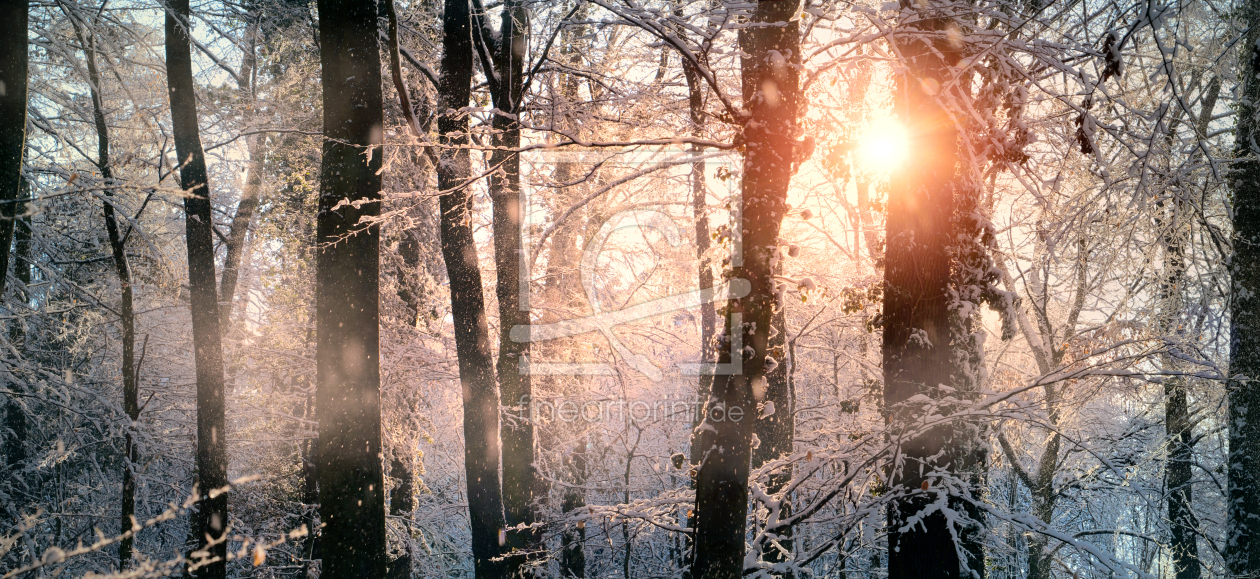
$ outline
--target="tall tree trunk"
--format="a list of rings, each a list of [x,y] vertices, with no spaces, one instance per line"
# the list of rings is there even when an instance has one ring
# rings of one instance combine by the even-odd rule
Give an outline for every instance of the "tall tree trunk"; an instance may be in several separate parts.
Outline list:
[[[875,220],[869,193],[870,182],[863,178],[856,181],[857,203],[857,216],[858,226],[865,240],[867,253],[871,260],[877,264],[883,259],[883,245],[880,240],[878,231],[874,227]],[[860,263],[861,257],[859,253],[855,251],[855,257]]]
[[[230,330],[235,295],[241,271],[249,257],[248,233],[259,203],[262,186],[263,154],[263,139],[261,135],[254,135],[247,138],[248,159],[245,185],[229,230],[225,247],[224,267],[220,282],[220,294],[222,301],[219,306],[222,328],[225,333]]]
[[[1029,487],[1032,498],[1032,514],[1039,520],[1049,524],[1054,520],[1057,492],[1053,485],[1053,481],[1061,446],[1061,434],[1054,433],[1042,454],[1036,475]],[[1048,548],[1049,540],[1044,534],[1036,533],[1028,542],[1028,579],[1050,579],[1052,576],[1054,557]],[[1055,412],[1055,422],[1057,422],[1057,409]],[[1055,395],[1049,392],[1048,396]]]
[[[775,301],[772,262],[785,206],[788,187],[798,156],[796,138],[800,97],[798,65],[800,58],[799,22],[796,13],[799,1],[758,2],[750,17],[750,27],[741,31],[740,44],[746,56],[741,63],[745,107],[750,113],[743,126],[746,142],[740,223],[743,245],[743,264],[735,266],[732,277],[747,279],[752,291],[745,297],[731,302],[731,316],[741,316],[741,323],[735,326],[729,316],[723,336],[728,344],[734,331],[742,334],[742,374],[716,376],[702,429],[713,428],[712,441],[704,443],[696,484],[695,561],[691,573],[699,579],[734,579],[742,576],[746,526],[750,443],[758,402],[765,400],[766,362]],[[721,361],[730,363],[730,348],[722,348]]]
[[[123,385],[123,408],[130,422],[127,426],[124,447],[120,527],[119,533],[123,538],[119,545],[119,570],[125,570],[131,557],[134,539],[131,535],[135,523],[135,481],[133,469],[137,459],[133,436],[139,416],[138,389],[138,370],[135,364],[135,324],[133,292],[129,259],[126,254],[124,236],[120,230],[113,201],[112,187],[115,183],[110,156],[110,140],[107,121],[104,113],[101,80],[95,56],[95,33],[91,30],[84,31],[85,23],[79,23],[79,13],[69,13],[70,20],[85,54],[93,111],[93,118],[98,138],[98,152],[96,164],[102,174],[104,189],[103,213],[115,268],[121,288],[120,321],[122,328],[122,355],[121,366]]]
[[[584,437],[563,459],[571,486],[564,490],[561,507],[563,513],[573,513],[586,505],[586,497],[583,488],[587,481],[587,455],[588,445]],[[579,523],[576,527],[566,528],[561,534],[561,552],[559,558],[560,576],[564,579],[580,579],[586,577],[586,563],[584,546],[586,538],[585,523]]]
[[[702,445],[699,430],[704,414],[705,405],[711,397],[714,374],[706,368],[715,361],[714,336],[716,332],[716,309],[712,301],[700,305],[700,363],[706,367],[698,377],[696,396],[696,412],[693,418],[689,450],[688,474],[690,485],[695,488],[697,469],[700,462]],[[697,260],[698,290],[713,288],[714,280],[710,252],[711,243],[707,199],[707,187],[704,161],[697,160],[692,163],[689,178],[692,196],[692,206]],[[684,76],[688,89],[689,120],[692,136],[702,137],[704,122],[704,85],[695,63],[685,57],[682,61]],[[694,534],[685,534],[684,539],[684,558],[688,560],[694,553]],[[696,521],[695,510],[691,509],[684,525],[694,529]],[[699,145],[692,147],[692,155],[701,155],[703,150]]]
[[[950,508],[964,516],[956,528],[958,545],[965,556],[963,574],[979,579],[986,575],[984,544],[985,516],[978,503],[987,486],[989,445],[987,421],[969,418],[985,387],[987,372],[985,361],[985,341],[987,333],[983,328],[980,308],[986,302],[1002,312],[1003,325],[1002,340],[1008,340],[1015,334],[1009,299],[996,288],[996,268],[990,253],[994,240],[993,228],[987,218],[987,208],[980,204],[980,188],[967,185],[965,178],[955,180],[952,225],[952,245],[948,250],[952,257],[949,306],[951,371],[950,381],[953,391],[947,398],[953,399],[944,407],[949,414],[962,414],[948,425],[944,464],[948,466],[957,484],[950,487],[962,491],[949,497]]]
[[[197,428],[196,479],[201,499],[194,523],[195,539],[199,550],[206,548],[209,537],[219,538],[228,528],[228,508],[226,492],[211,497],[211,491],[227,485],[224,375],[217,300],[213,238],[213,219],[205,158],[199,135],[190,46],[189,0],[168,0],[165,27],[168,86],[174,140],[179,161],[181,186],[185,192],[186,238],[197,389]],[[224,578],[226,573],[226,540],[209,548],[209,556],[214,561],[198,567],[195,572],[199,578]]]
[[[900,434],[921,429],[922,406],[906,402],[917,395],[940,398],[942,381],[948,382],[952,367],[949,301],[950,261],[947,246],[951,240],[957,137],[953,122],[936,100],[936,93],[947,81],[948,67],[937,47],[927,45],[922,37],[927,31],[943,30],[947,22],[924,13],[924,20],[899,39],[908,67],[897,82],[897,105],[909,134],[917,136],[912,145],[915,165],[892,174],[886,227],[883,326],[884,403],[891,437],[904,440],[889,467],[890,486],[908,491],[909,496],[895,501],[888,507],[888,578],[960,578],[960,562],[945,514],[937,510],[909,527],[907,521],[923,512],[942,490],[931,489],[933,481],[924,474],[937,468],[935,459],[948,445],[952,428],[940,426],[907,439]]]
[[[234,300],[240,272],[249,257],[248,233],[259,202],[262,180],[264,135],[256,134],[246,138],[248,157],[244,187],[230,227],[225,246],[224,266],[220,281],[220,317],[222,330],[225,334],[230,331]],[[248,15],[252,19],[247,25],[242,45],[246,48],[238,80],[238,92],[249,105],[252,111],[255,100],[253,81],[256,75],[257,63],[256,49],[261,15],[255,10]]]
[[[769,357],[775,360],[776,366],[766,374],[767,381],[763,411],[758,413],[754,428],[759,444],[752,452],[752,468],[759,468],[769,462],[791,454],[794,448],[794,435],[793,396],[790,371],[792,361],[787,353],[787,333],[785,308],[780,308],[774,313],[769,341]],[[783,551],[792,552],[792,530],[788,528],[779,533],[778,548],[768,545],[763,557],[767,562],[782,562],[788,560]],[[791,464],[770,474],[766,492],[772,496],[778,494],[791,479],[793,470]],[[778,520],[789,518],[792,512],[789,497],[780,497],[780,511],[777,515]],[[782,272],[780,260],[779,272]]]
[[[1198,579],[1202,573],[1197,544],[1197,522],[1193,512],[1192,468],[1194,463],[1193,432],[1194,425],[1188,404],[1186,378],[1174,375],[1165,381],[1165,425],[1169,442],[1166,469],[1166,484],[1169,495],[1167,507],[1171,530],[1170,550],[1172,551],[1175,579]],[[1181,222],[1186,211],[1179,197],[1173,202],[1170,227],[1165,237],[1165,263],[1164,286],[1161,290],[1163,314],[1161,333],[1165,335],[1180,334],[1176,320],[1180,316],[1185,267],[1183,245],[1185,238]],[[1213,78],[1205,89],[1199,118],[1195,124],[1197,138],[1205,138],[1220,91],[1219,78]],[[1175,370],[1173,357],[1165,354],[1163,362],[1167,369]],[[1185,195],[1179,187],[1177,193]]]
[[[442,147],[438,173],[439,188],[443,193],[439,200],[441,214],[440,229],[442,249],[448,275],[457,356],[463,393],[465,464],[475,572],[478,578],[499,577],[502,571],[502,563],[492,560],[502,553],[500,533],[504,532],[504,517],[499,475],[499,405],[480,273],[471,220],[472,197],[466,183],[470,175],[468,116],[460,111],[470,102],[473,59],[469,0],[445,0],[443,50],[440,78],[439,130]]]
[[[391,516],[403,518],[409,517],[414,507],[414,484],[413,472],[409,460],[397,457],[391,460],[390,471],[390,477],[394,482],[389,501],[389,512]],[[388,579],[409,579],[412,571],[412,556],[408,541],[408,547],[404,548],[399,557],[389,561],[387,575]],[[405,522],[405,528],[410,536],[410,524]]]
[[[31,243],[32,239],[31,218],[28,214],[30,198],[30,182],[22,176],[19,187],[19,196],[16,204],[15,217],[13,270],[15,278],[23,284],[22,300],[29,304],[30,296],[28,287],[31,283],[33,270],[31,262]],[[24,329],[22,323],[14,323],[10,329],[10,338],[20,350],[24,338]]]
[[[385,494],[382,460],[379,336],[379,251],[381,186],[383,110],[376,3],[351,0],[319,0],[319,36],[322,74],[324,142],[316,242],[316,314],[317,410],[320,448],[317,457],[320,502],[322,577],[342,579],[383,577],[386,569]]]
[[[11,472],[20,468],[27,458],[26,445],[28,430],[26,411],[15,399],[10,399],[5,406],[4,427],[8,431],[4,438],[5,463]],[[30,195],[28,181],[22,177],[19,189],[19,201],[15,215],[16,220],[14,274],[26,287],[31,283],[30,246],[31,232],[29,217],[23,218],[27,211],[27,200]],[[15,321],[9,328],[10,340],[19,351],[23,351],[26,338],[25,325],[20,321]],[[21,391],[21,385],[10,383],[10,388],[16,391]],[[15,521],[20,512],[9,512],[8,515]],[[23,293],[23,299],[29,303],[29,294]]]
[[[319,439],[317,435],[304,443],[301,448],[302,472],[302,488],[301,501],[307,511],[305,525],[309,531],[302,548],[303,562],[298,577],[308,577],[310,562],[319,556],[317,549],[319,537],[318,512],[319,493],[318,470]],[[308,393],[302,415],[307,421],[315,417],[315,397]],[[310,378],[300,377],[303,382],[308,382]],[[309,393],[309,383],[305,389]]]
[[[1165,384],[1165,421],[1169,444],[1165,477],[1169,496],[1167,508],[1171,529],[1170,549],[1172,553],[1175,579],[1197,579],[1202,576],[1197,544],[1196,518],[1193,513],[1192,467],[1193,463],[1193,425],[1188,412],[1187,390],[1184,378],[1169,378]]]
[[[711,246],[707,199],[707,187],[704,161],[696,160],[691,164],[689,177],[694,225],[694,240],[696,247],[698,288],[702,290],[712,288],[714,284],[711,258],[708,254]],[[688,87],[688,97],[690,132],[695,137],[703,136],[704,116],[704,85],[695,63],[688,59],[682,59],[684,78]],[[715,360],[714,335],[716,331],[716,309],[712,302],[701,304],[700,335],[701,364],[712,364]],[[712,372],[705,371],[699,377],[697,392],[697,406],[703,405],[709,398],[714,378]],[[697,465],[700,459],[699,446],[693,442],[691,448],[691,465]],[[697,412],[693,426],[693,438],[703,413]],[[701,155],[704,151],[698,144],[692,147],[692,155]]]
[[[1064,344],[1069,337],[1075,335],[1077,322],[1088,289],[1088,247],[1082,230],[1078,239],[1077,266],[1073,302],[1062,330],[1062,338],[1058,337],[1044,314],[1049,308],[1049,294],[1043,291],[1046,286],[1035,266],[1029,273],[1029,296],[1041,301],[1031,307],[1038,314],[1037,324],[1040,334],[1018,308],[1010,312],[1031,348],[1039,373],[1046,376],[1061,364],[1066,348]],[[1044,385],[1044,407],[1051,434],[1038,459],[1036,472],[1029,473],[1022,465],[1013,448],[1001,433],[997,437],[1002,450],[1013,470],[1029,491],[1031,498],[1031,514],[1046,525],[1053,524],[1057,499],[1061,490],[1054,486],[1054,480],[1059,466],[1062,447],[1062,436],[1059,430],[1062,400],[1057,384],[1052,382]],[[1050,540],[1045,534],[1035,533],[1026,542],[1026,553],[1029,579],[1047,579],[1051,576],[1054,553],[1047,549]],[[1039,262],[1039,258],[1045,247],[1045,239],[1039,236],[1035,241],[1033,262]],[[1009,291],[1014,291],[1014,282],[1001,263],[994,266],[1002,271],[1003,282]],[[1047,214],[1053,212],[1053,207],[1043,208]]]
[[[555,323],[575,311],[575,295],[580,295],[580,281],[576,266],[580,261],[580,252],[577,246],[582,224],[575,213],[552,234],[542,295],[541,324]],[[587,442],[580,426],[560,421],[553,421],[549,428],[541,429],[542,440],[540,446],[546,448],[559,448],[563,484],[561,492],[561,513],[571,516],[586,506]],[[583,525],[567,525],[561,532],[561,551],[558,559],[560,576],[564,578],[585,577],[585,530]],[[533,350],[539,357],[549,360],[559,358],[569,361],[576,359],[582,349],[581,340],[575,336],[550,341]],[[552,214],[559,214],[582,197],[580,186],[558,186],[554,195],[547,197]],[[558,376],[549,381],[556,389],[548,393],[564,397],[578,396],[586,386],[581,376]],[[555,166],[551,181],[559,184],[570,183],[578,172],[576,163],[562,158]],[[573,103],[578,81],[569,74],[565,76],[561,93],[567,102]],[[561,51],[562,57],[571,57],[572,44],[566,42]],[[569,118],[564,118],[566,130],[580,130]],[[573,31],[566,29],[562,34],[565,41]]]
[[[527,407],[533,392],[530,375],[519,366],[529,356],[529,343],[515,341],[510,336],[513,327],[530,325],[529,305],[521,300],[521,265],[524,259],[521,244],[522,215],[520,181],[520,155],[514,151],[520,147],[521,134],[519,118],[523,86],[523,64],[527,51],[528,15],[520,0],[508,0],[504,3],[497,44],[494,48],[493,71],[494,105],[498,112],[492,120],[495,149],[490,159],[492,170],[489,185],[493,206],[493,235],[497,277],[496,290],[500,319],[500,330],[497,368],[500,390],[500,406],[506,408]],[[502,428],[502,492],[506,526],[531,525],[540,519],[535,500],[546,495],[535,470],[534,425],[528,419],[506,421]],[[536,552],[541,548],[541,529],[530,529],[507,533],[507,548],[513,551]],[[507,576],[519,576],[531,555],[510,557],[505,563]],[[520,417],[529,413],[513,412]]]
[[[27,87],[28,71],[28,41],[27,36],[29,3],[25,0],[0,0],[0,20],[6,23],[6,33],[0,41],[0,273],[0,294],[3,294],[8,270],[9,254],[14,228],[14,217],[16,213],[16,201],[19,195],[26,134]]]
[[[583,238],[582,229],[591,225],[591,218],[599,209],[589,206],[581,210],[588,217],[584,220],[573,214],[558,228],[552,238],[544,284],[541,324],[555,323],[578,310],[581,284],[577,264],[582,260],[578,242]],[[548,447],[561,447],[560,463],[566,485],[562,486],[560,511],[568,516],[577,515],[587,504],[588,457],[590,450],[589,437],[578,425],[554,421],[546,433],[559,442]],[[560,532],[559,576],[565,579],[586,577],[586,539],[585,522],[567,526]],[[574,109],[580,102],[580,78],[573,74],[562,74],[553,93],[560,113],[553,121],[569,134],[580,135],[583,128]],[[574,69],[580,65],[586,45],[586,25],[574,24],[561,30],[558,61]],[[569,337],[540,344],[540,357],[560,356],[567,361],[576,360],[583,349],[580,337]],[[558,186],[554,195],[547,198],[553,215],[559,215],[583,197],[583,185],[576,184],[569,186]],[[555,166],[551,181],[559,184],[569,184],[579,177],[586,165],[562,157]],[[588,386],[580,376],[554,378],[552,383],[560,385],[559,390],[551,393],[566,397],[579,395]],[[572,19],[577,23],[585,21],[590,4],[581,3]]]
[[[1227,386],[1229,413],[1229,435],[1226,564],[1235,577],[1260,577],[1260,158],[1260,151],[1255,143],[1260,143],[1260,128],[1256,116],[1260,111],[1260,6],[1260,0],[1247,0],[1240,8],[1239,19],[1248,31],[1240,44],[1241,92],[1238,96],[1235,155],[1238,159],[1229,174],[1234,197],[1233,217],[1232,296],[1230,303],[1231,326],[1229,379]]]
[[[1159,333],[1167,341],[1169,350],[1162,353],[1160,362],[1163,370],[1170,373],[1164,381],[1165,423],[1168,453],[1165,464],[1165,483],[1167,490],[1167,512],[1170,529],[1169,549],[1175,579],[1200,579],[1202,571],[1198,553],[1196,519],[1193,513],[1193,434],[1194,424],[1189,411],[1187,377],[1174,375],[1179,369],[1175,352],[1187,336],[1180,323],[1184,305],[1185,258],[1183,245],[1186,239],[1186,208],[1181,196],[1187,194],[1181,186],[1170,188],[1171,202],[1160,200],[1157,204],[1155,225],[1163,230],[1164,265],[1156,296],[1159,313]],[[1219,93],[1219,82],[1215,78],[1206,88],[1201,101],[1202,119],[1190,119],[1198,138],[1205,136]],[[1169,125],[1166,143],[1171,148],[1176,128],[1182,118],[1179,113]],[[1197,75],[1192,84],[1198,85]]]

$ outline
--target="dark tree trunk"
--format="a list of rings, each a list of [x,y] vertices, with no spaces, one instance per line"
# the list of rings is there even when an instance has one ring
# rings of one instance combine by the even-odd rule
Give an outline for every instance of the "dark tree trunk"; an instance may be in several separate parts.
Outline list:
[[[781,308],[774,313],[769,341],[769,355],[778,365],[766,374],[767,381],[764,411],[759,413],[753,430],[761,444],[752,451],[752,468],[759,468],[769,462],[791,454],[794,448],[795,423],[793,413],[794,394],[791,381],[791,365],[793,361],[788,354],[787,332],[785,310]],[[788,559],[782,551],[792,552],[792,531],[790,527],[779,533],[778,549],[765,544],[763,560],[771,562],[782,562]],[[771,473],[766,488],[767,494],[777,495],[791,479],[793,470],[790,464]],[[781,510],[776,517],[780,520],[791,517],[792,508],[790,497],[780,497]]]
[[[693,576],[702,579],[734,579],[742,576],[747,508],[750,442],[759,402],[763,401],[766,384],[766,362],[775,301],[775,283],[771,264],[786,203],[787,190],[797,159],[797,117],[800,104],[798,70],[792,65],[800,60],[799,22],[795,19],[799,1],[758,2],[739,41],[746,56],[741,62],[745,105],[750,114],[743,127],[746,144],[740,223],[743,245],[743,264],[735,266],[732,277],[745,279],[752,285],[748,296],[731,302],[731,316],[742,318],[738,324],[728,317],[722,340],[729,345],[733,332],[741,332],[744,348],[751,348],[751,357],[741,348],[742,374],[715,376],[703,428],[713,427],[712,440],[703,442],[696,484],[697,496]],[[724,347],[719,355],[722,362],[730,363],[730,348]]]
[[[689,178],[692,196],[692,205],[697,261],[698,288],[702,290],[714,287],[714,279],[709,251],[711,244],[707,200],[707,187],[704,161],[697,160],[692,163]],[[695,64],[690,59],[682,59],[682,66],[688,89],[689,121],[692,135],[698,137],[703,136],[704,116],[704,86]],[[701,364],[712,364],[715,360],[713,337],[716,331],[716,313],[713,303],[701,304],[700,344]],[[697,405],[702,406],[709,398],[713,381],[712,372],[702,372],[699,378],[697,392]],[[693,466],[700,461],[699,446],[692,441],[690,461]],[[693,426],[693,438],[695,428],[699,426],[702,413],[697,412]],[[695,145],[692,149],[694,155],[702,155],[703,149]]]
[[[30,185],[28,180],[22,177],[19,187],[19,195],[16,205],[15,218],[13,270],[15,278],[23,284],[21,297],[23,301],[29,302],[30,296],[28,287],[31,283],[33,270],[31,262],[31,243],[32,239],[31,216],[27,214],[29,210],[30,192]],[[23,324],[15,323],[10,329],[10,335],[16,346],[21,347],[23,330]]]
[[[190,299],[197,387],[197,428],[196,479],[201,498],[194,522],[195,540],[199,550],[207,546],[207,536],[219,537],[225,532],[228,522],[228,508],[226,492],[211,498],[210,492],[227,485],[224,375],[217,301],[212,212],[204,152],[200,141],[190,52],[188,0],[170,0],[167,6],[165,26],[168,85],[173,134],[179,163],[181,188],[185,191],[186,229]],[[214,561],[197,567],[195,574],[201,578],[223,578],[226,573],[226,541],[211,546],[209,554]]]
[[[520,124],[518,120],[523,87],[523,64],[527,47],[528,15],[520,0],[507,0],[504,4],[497,45],[493,46],[494,107],[503,114],[496,114],[492,121],[495,150],[489,161],[494,172],[490,175],[489,189],[493,204],[493,235],[497,277],[496,290],[500,319],[499,349],[496,368],[500,387],[500,405],[504,408],[527,407],[533,391],[530,376],[519,365],[529,356],[529,343],[513,340],[510,336],[513,327],[530,325],[529,305],[521,299],[521,272],[524,257],[521,246],[521,226],[520,155],[514,151],[520,146]],[[534,425],[528,420],[504,420],[502,428],[502,492],[506,526],[531,525],[538,520],[536,498],[546,495],[535,472]],[[507,533],[507,549],[527,553],[540,551],[541,529],[531,529]],[[532,555],[510,557],[505,563],[507,576],[518,576]],[[529,413],[513,412],[525,418]]]
[[[565,489],[562,500],[561,511],[567,514],[573,514],[586,505],[586,497],[582,487],[586,484],[587,458],[587,445],[584,439],[563,459],[571,486]],[[584,546],[586,537],[584,522],[572,527],[567,527],[561,534],[561,552],[559,557],[560,575],[563,579],[586,578],[586,563]]]
[[[302,490],[301,501],[306,512],[304,524],[309,531],[302,548],[303,562],[298,577],[307,577],[311,560],[318,558],[317,546],[319,537],[318,512],[319,490],[317,460],[318,462],[319,438],[317,436],[306,441],[301,449],[302,469]],[[315,401],[312,395],[308,394],[302,416],[307,420],[315,418]],[[310,378],[298,377],[303,382],[308,382]],[[310,392],[308,383],[305,391]]]
[[[0,21],[5,23],[6,33],[0,41],[0,273],[0,294],[3,293],[7,275],[10,249],[14,228],[14,219],[21,183],[21,176],[26,134],[27,85],[28,73],[28,41],[26,32],[28,27],[28,2],[24,0],[0,0]]]
[[[103,212],[116,273],[119,279],[121,294],[119,313],[122,330],[122,354],[121,367],[123,383],[123,408],[130,422],[125,434],[120,524],[119,569],[125,570],[131,557],[134,539],[131,535],[135,523],[135,481],[133,469],[137,458],[133,435],[139,415],[138,390],[138,369],[135,364],[135,322],[133,292],[129,260],[126,254],[124,234],[120,230],[113,201],[114,179],[110,156],[110,141],[101,92],[101,79],[95,57],[95,36],[92,31],[84,31],[77,14],[70,13],[70,19],[85,55],[93,109],[93,118],[98,138],[98,154],[96,164],[102,173],[105,197]]]
[[[1186,386],[1184,379],[1171,377],[1165,384],[1165,406],[1166,429],[1169,440],[1169,448],[1166,466],[1166,484],[1169,495],[1167,507],[1171,530],[1170,549],[1172,553],[1175,579],[1197,579],[1202,576],[1197,544],[1196,519],[1193,513],[1192,465],[1194,461],[1193,452],[1193,424],[1189,416]]]
[[[1253,143],[1260,142],[1260,126],[1255,118],[1260,108],[1260,12],[1260,1],[1249,0],[1240,7],[1239,19],[1248,30],[1240,50],[1242,89],[1238,97],[1235,154],[1239,159],[1233,166],[1229,176],[1234,197],[1233,215],[1232,298],[1230,302],[1231,327],[1229,380],[1227,385],[1229,414],[1229,435],[1226,564],[1235,577],[1260,577],[1260,158],[1260,152]]]
[[[1165,474],[1168,493],[1167,508],[1171,531],[1170,545],[1175,579],[1199,579],[1202,574],[1197,542],[1197,520],[1193,513],[1193,475],[1194,455],[1193,434],[1194,426],[1188,402],[1186,377],[1172,376],[1165,383],[1165,423],[1168,440],[1168,455]],[[1165,270],[1160,299],[1163,315],[1161,332],[1166,336],[1176,335],[1180,338],[1185,336],[1176,320],[1181,315],[1185,264],[1183,245],[1185,238],[1183,221],[1187,211],[1180,197],[1171,206],[1172,218],[1164,238],[1165,252]],[[1206,135],[1220,91],[1219,79],[1214,78],[1207,86],[1202,101],[1200,117],[1195,124],[1197,134],[1201,139]],[[1175,359],[1167,354],[1163,360],[1166,370],[1175,371]],[[1177,188],[1176,193],[1184,196],[1187,192]]]
[[[704,161],[696,161],[692,163],[689,179],[691,187],[697,261],[698,290],[713,288],[714,280],[711,260],[708,254],[711,246],[707,199],[707,187]],[[710,400],[714,378],[713,373],[706,368],[698,378],[696,397],[696,412],[693,418],[689,450],[688,475],[690,484],[694,490],[703,445],[699,429],[704,413],[705,404]],[[704,86],[695,64],[690,59],[682,59],[684,77],[688,87],[689,119],[692,135],[698,137],[702,136],[704,121]],[[700,305],[700,363],[705,366],[715,362],[714,336],[716,332],[716,310],[712,302]],[[694,553],[694,534],[685,534],[683,560],[689,560]],[[684,524],[689,528],[695,528],[696,516],[693,508]],[[697,146],[692,148],[693,155],[701,155],[702,149]]]
[[[1048,524],[1053,523],[1058,493],[1053,482],[1061,447],[1061,434],[1054,433],[1042,453],[1035,476],[1026,480],[1032,499],[1031,514],[1039,520]],[[1047,548],[1049,543],[1048,537],[1042,534],[1034,534],[1027,543],[1028,579],[1051,579],[1053,570],[1054,556]],[[1058,407],[1057,392],[1047,388],[1047,406],[1052,409],[1052,423],[1058,423]]]
[[[393,488],[390,495],[389,512],[391,516],[404,518],[409,516],[414,507],[414,495],[413,472],[408,461],[401,458],[395,458],[391,460],[390,471],[390,477],[393,481]],[[412,566],[412,556],[409,548],[405,548],[402,554],[398,557],[389,561],[387,575],[391,579],[406,579],[410,577]],[[410,532],[410,525],[404,522],[405,528]]]
[[[28,435],[27,415],[24,408],[12,398],[5,406],[5,427],[8,432],[4,436],[5,463],[10,471],[20,469],[28,456],[25,445]],[[15,213],[16,217],[14,275],[26,287],[31,281],[30,248],[31,231],[29,217],[20,217],[26,214],[29,195],[29,182],[23,177],[19,187],[19,202]],[[25,336],[25,322],[15,321],[9,328],[10,339],[19,351],[24,350]],[[22,388],[19,384],[10,384],[9,388],[20,392]],[[21,513],[9,511],[8,515],[15,520]],[[23,298],[28,301],[30,296],[24,293]]]
[[[921,431],[922,406],[906,403],[917,394],[939,399],[942,382],[949,382],[953,367],[949,305],[950,259],[948,251],[953,213],[953,189],[957,150],[957,133],[945,110],[936,101],[935,91],[947,82],[947,64],[938,50],[925,45],[924,32],[944,29],[945,21],[925,13],[923,22],[899,39],[908,68],[897,84],[897,109],[902,112],[908,135],[914,135],[912,165],[892,175],[886,227],[883,326],[884,404],[891,437],[904,440],[890,466],[889,485],[908,492],[910,497],[894,501],[888,508],[888,579],[937,578],[960,578],[960,560],[944,514],[937,510],[903,533],[906,523],[933,502],[943,485],[923,475],[937,467],[935,459],[948,447],[952,429],[943,425],[904,439],[899,433]],[[945,60],[954,58],[946,51]]]
[[[980,204],[979,188],[955,185],[952,224],[952,246],[947,249],[951,255],[950,352],[953,361],[949,385],[955,390],[946,397],[954,399],[944,406],[947,413],[964,413],[948,425],[944,443],[947,447],[942,464],[948,468],[957,484],[950,487],[959,491],[949,497],[950,508],[966,517],[956,528],[958,545],[965,556],[963,574],[979,579],[986,575],[984,543],[985,513],[977,504],[987,485],[989,448],[987,422],[966,417],[983,392],[987,373],[984,359],[986,335],[979,312],[985,302],[998,309],[1007,307],[1004,296],[994,287],[996,267],[989,252],[994,242],[993,229],[987,218],[987,209]],[[1014,327],[1010,312],[1003,310],[1003,341],[1013,337]]]
[[[504,532],[504,517],[499,475],[499,404],[478,260],[470,215],[473,198],[467,188],[470,171],[468,143],[468,116],[458,111],[470,102],[473,55],[469,0],[445,0],[443,51],[441,66],[439,110],[444,111],[438,122],[442,147],[438,173],[439,189],[445,193],[439,199],[441,244],[448,275],[457,356],[463,392],[465,464],[475,572],[478,578],[499,577],[502,572],[502,563],[492,560],[503,552],[499,534]]]
[[[404,516],[410,513],[414,508],[414,484],[412,470],[405,460],[398,458],[391,460],[391,477],[394,481],[394,487],[390,496],[389,511],[392,516]]]
[[[128,425],[124,449],[123,488],[120,533],[130,533],[135,525],[135,483],[133,470],[138,458],[132,437],[139,417],[138,388],[138,369],[135,364],[135,335],[133,293],[129,261],[125,252],[125,243],[120,232],[112,201],[106,200],[104,204],[104,213],[115,266],[121,287],[120,321],[123,329],[122,362],[124,410],[132,424]],[[131,555],[133,538],[129,534],[121,541],[119,549],[119,568],[124,570]],[[106,184],[112,179],[104,164],[101,171],[106,174]],[[107,142],[106,137],[101,136],[102,143]]]
[[[374,221],[380,214],[383,119],[382,82],[375,3],[350,0],[320,0],[319,27],[324,135],[321,187],[317,222],[316,311],[317,410],[320,448],[316,458],[320,500],[322,577],[342,579],[383,577],[386,569],[385,494],[382,460],[379,337],[379,224]]]

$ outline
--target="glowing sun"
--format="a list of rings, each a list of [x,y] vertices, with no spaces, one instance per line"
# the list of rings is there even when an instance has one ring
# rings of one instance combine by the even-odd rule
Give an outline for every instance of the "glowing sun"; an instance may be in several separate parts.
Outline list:
[[[909,143],[906,131],[894,118],[883,118],[873,122],[861,138],[858,144],[858,154],[861,164],[867,169],[874,172],[885,173],[898,168],[903,164],[908,156]]]

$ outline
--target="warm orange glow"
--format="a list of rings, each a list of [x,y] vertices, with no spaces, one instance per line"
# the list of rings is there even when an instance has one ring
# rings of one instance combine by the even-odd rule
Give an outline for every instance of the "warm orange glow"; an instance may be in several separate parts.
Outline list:
[[[908,139],[905,131],[897,121],[891,118],[883,118],[873,122],[861,138],[858,144],[858,155],[860,163],[866,170],[878,173],[886,173],[901,167],[908,155]]]

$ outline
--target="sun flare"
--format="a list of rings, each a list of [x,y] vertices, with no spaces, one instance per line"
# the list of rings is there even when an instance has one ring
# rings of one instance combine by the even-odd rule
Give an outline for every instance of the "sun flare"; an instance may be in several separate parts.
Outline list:
[[[909,145],[906,131],[897,121],[891,118],[885,118],[874,121],[861,138],[858,145],[858,151],[861,164],[868,170],[880,173],[886,173],[902,166],[908,154]]]

